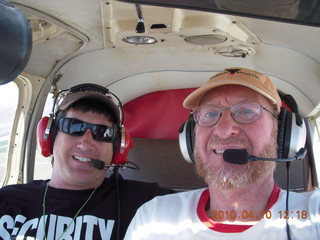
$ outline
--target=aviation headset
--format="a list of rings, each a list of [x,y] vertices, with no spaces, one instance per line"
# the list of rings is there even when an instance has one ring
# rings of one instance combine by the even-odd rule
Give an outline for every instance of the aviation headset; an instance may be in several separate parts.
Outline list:
[[[117,126],[118,132],[115,139],[113,143],[114,155],[113,154],[112,164],[120,165],[124,164],[128,162],[127,157],[129,150],[133,145],[130,135],[126,132],[123,123],[124,122],[123,115],[123,111],[122,104],[119,98],[114,94],[107,89],[101,86],[94,84],[84,83],[65,90],[60,91],[55,98],[51,114],[42,118],[39,122],[37,128],[37,141],[40,147],[41,153],[45,158],[52,155],[53,146],[57,132],[57,126],[56,122],[60,119],[56,119],[59,112],[62,110],[59,108],[66,97],[79,92],[84,92],[89,91],[97,95],[101,93],[102,97],[110,98],[110,108],[116,108],[115,118],[117,119]],[[117,104],[113,103],[112,96],[117,100]],[[80,99],[87,98],[85,97]],[[73,105],[71,104],[69,107]]]
[[[306,140],[306,127],[302,117],[299,114],[298,107],[295,100],[291,95],[282,93],[283,92],[278,91],[279,95],[281,99],[292,111],[287,110],[285,107],[281,107],[280,113],[278,117],[278,133],[277,137],[278,149],[278,158],[291,158],[297,155],[297,152],[302,148],[304,148]],[[179,130],[179,144],[181,152],[185,160],[189,163],[193,163],[195,162],[193,150],[194,150],[194,129],[196,124],[193,118],[193,113],[192,110],[187,121],[183,123]]]

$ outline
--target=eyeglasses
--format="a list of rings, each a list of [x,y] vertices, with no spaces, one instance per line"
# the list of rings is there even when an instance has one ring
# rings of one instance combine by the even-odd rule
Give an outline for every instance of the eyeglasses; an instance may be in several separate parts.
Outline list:
[[[109,126],[89,123],[73,118],[60,118],[59,121],[58,130],[69,135],[74,136],[83,136],[87,130],[88,128],[89,130],[90,128],[93,139],[98,141],[105,142],[113,142],[115,135],[116,132],[114,128]]]
[[[260,118],[261,114],[261,109],[265,110],[270,113],[276,118],[274,114],[264,106],[261,105],[255,102],[241,102],[236,104],[230,108],[220,108],[216,106],[211,105],[205,106],[201,106],[193,110],[194,115],[194,119],[196,123],[200,126],[205,127],[213,126],[217,124],[224,110],[230,110],[231,115],[235,121],[241,124],[247,124],[252,123],[256,121]]]

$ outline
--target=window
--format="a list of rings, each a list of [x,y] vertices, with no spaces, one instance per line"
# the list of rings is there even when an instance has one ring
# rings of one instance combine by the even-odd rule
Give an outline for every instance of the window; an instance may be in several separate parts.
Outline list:
[[[317,117],[316,120],[316,127],[318,131],[318,135],[320,136],[320,117]]]
[[[316,187],[319,187],[320,185],[320,160],[319,162],[320,156],[320,112],[318,112],[318,113],[314,115],[313,122],[315,125],[315,130],[311,140],[313,145],[314,169],[314,171],[313,182]]]
[[[10,137],[13,124],[16,110],[18,103],[18,99],[19,93],[17,85],[13,82],[0,86],[0,183],[2,187],[6,175],[6,171],[8,159],[8,154]]]

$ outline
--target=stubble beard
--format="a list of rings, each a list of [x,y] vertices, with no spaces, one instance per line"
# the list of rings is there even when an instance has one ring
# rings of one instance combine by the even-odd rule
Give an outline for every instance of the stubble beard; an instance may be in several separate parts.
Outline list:
[[[201,157],[198,151],[195,149],[195,159],[196,171],[199,176],[210,186],[211,186],[227,190],[231,190],[235,189],[244,188],[264,178],[268,175],[274,171],[276,164],[274,161],[260,161],[250,162],[244,165],[242,165],[227,163],[223,164],[223,166],[216,167],[204,162]],[[259,155],[259,157],[268,158],[275,158],[276,156],[277,150],[276,131],[273,131],[272,140],[265,146],[263,150]]]

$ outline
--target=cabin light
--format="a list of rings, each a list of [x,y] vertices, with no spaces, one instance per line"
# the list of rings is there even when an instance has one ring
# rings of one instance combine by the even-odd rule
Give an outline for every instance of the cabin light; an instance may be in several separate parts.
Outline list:
[[[126,37],[122,39],[124,42],[132,44],[137,44],[135,45],[142,44],[153,44],[157,42],[157,40],[155,38],[147,36],[129,36],[131,37]]]
[[[185,41],[192,44],[201,45],[214,45],[222,43],[226,41],[227,39],[227,37],[222,35],[212,34],[209,34],[205,35],[200,35],[190,36],[185,38]]]

